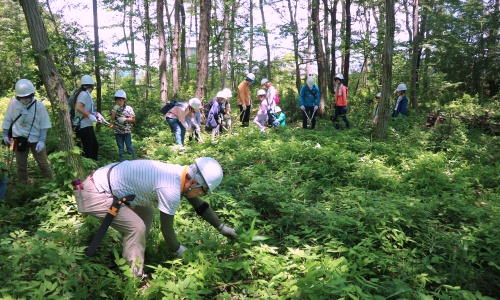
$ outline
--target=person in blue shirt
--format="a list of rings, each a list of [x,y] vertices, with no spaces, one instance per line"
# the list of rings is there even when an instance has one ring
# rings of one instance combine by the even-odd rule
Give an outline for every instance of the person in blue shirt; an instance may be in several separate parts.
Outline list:
[[[395,92],[399,92],[398,99],[397,97],[396,102],[393,110],[391,116],[394,118],[398,117],[399,114],[403,117],[407,115],[407,106],[408,100],[406,96],[406,92],[407,88],[405,84],[401,83],[402,84],[399,84]]]
[[[302,124],[304,129],[307,129],[308,119],[311,119],[311,129],[314,129],[316,124],[316,112],[319,106],[320,102],[320,91],[317,85],[315,85],[315,78],[311,75],[307,80],[305,85],[300,90],[298,103],[303,113],[303,120]]]

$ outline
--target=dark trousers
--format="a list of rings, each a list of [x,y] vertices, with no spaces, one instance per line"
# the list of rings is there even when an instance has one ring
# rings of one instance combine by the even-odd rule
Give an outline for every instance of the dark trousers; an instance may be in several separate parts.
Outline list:
[[[336,106],[332,120],[335,125],[335,126],[338,130],[340,127],[339,121],[338,120],[339,116],[342,118],[347,128],[350,128],[350,123],[346,115],[347,113],[347,107],[345,106]]]
[[[314,112],[314,106],[305,106],[305,111],[306,112],[302,111],[303,120],[302,124],[304,129],[307,129],[308,120],[308,116],[307,118],[308,115],[310,119],[311,117],[311,129],[314,129],[316,124],[316,115]],[[307,111],[307,115],[306,114]]]
[[[90,158],[94,160],[98,160],[99,145],[95,134],[93,125],[88,127],[80,128],[79,135],[82,144],[83,152],[84,157]]]
[[[243,106],[241,105],[239,105],[240,111],[240,119],[241,123],[247,126],[249,125],[250,113],[252,105],[248,105],[245,111],[243,111]]]

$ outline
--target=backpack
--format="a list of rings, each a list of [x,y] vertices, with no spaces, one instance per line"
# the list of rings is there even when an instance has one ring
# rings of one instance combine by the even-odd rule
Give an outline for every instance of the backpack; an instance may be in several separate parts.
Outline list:
[[[203,107],[203,112],[206,119],[208,119],[208,116],[211,109],[213,105],[215,100],[213,100],[211,101],[205,105]]]
[[[160,109],[160,113],[162,113],[164,115],[169,111],[175,106],[183,106],[176,100],[172,100],[168,102]]]
[[[274,98],[274,100],[275,104],[279,104],[280,101],[277,90]]]
[[[70,115],[70,119],[73,123],[73,121],[75,117],[75,109],[72,105],[75,98],[75,95],[78,89],[79,88],[75,88],[71,93],[68,99],[68,103]]]

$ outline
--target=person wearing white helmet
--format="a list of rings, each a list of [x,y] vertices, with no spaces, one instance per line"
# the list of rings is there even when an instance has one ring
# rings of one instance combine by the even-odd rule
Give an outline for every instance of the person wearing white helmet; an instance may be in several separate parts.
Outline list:
[[[276,113],[275,111],[277,104],[275,101],[277,91],[270,80],[264,77],[261,81],[262,88],[267,91],[266,92],[266,99],[268,106],[268,126],[270,127],[274,125],[275,125],[279,124],[275,122],[276,118]]]
[[[215,159],[208,157],[196,158],[192,165],[185,165],[169,164],[152,160],[133,160],[110,164],[99,169],[91,174],[83,181],[81,190],[74,191],[78,212],[103,219],[112,205],[114,195],[118,199],[131,195],[135,195],[132,202],[120,206],[111,224],[123,237],[123,250],[122,255],[131,267],[132,274],[140,278],[143,274],[144,256],[146,248],[146,241],[154,219],[155,207],[160,211],[160,228],[169,249],[179,257],[188,249],[178,241],[174,226],[174,218],[183,196],[192,205],[196,213],[215,228],[223,235],[229,237],[237,237],[234,229],[224,224],[217,216],[213,209],[201,197],[215,190],[221,183],[223,176],[223,169]]]
[[[8,147],[13,146],[13,150],[16,154],[17,170],[17,181],[23,184],[28,184],[28,156],[30,150],[42,173],[45,178],[52,179],[53,174],[47,158],[45,143],[48,129],[52,127],[49,116],[44,104],[40,101],[37,101],[34,96],[35,92],[35,88],[31,81],[27,79],[20,79],[15,86],[15,97],[11,99],[6,110],[2,125],[2,129],[3,143]]]
[[[206,115],[206,122],[205,127],[208,132],[212,132],[214,136],[220,132],[220,125],[222,124],[224,111],[223,106],[226,101],[226,95],[223,91],[219,91],[210,103],[207,104],[205,109],[208,111]]]
[[[81,141],[83,153],[83,156],[94,160],[98,160],[99,145],[95,133],[93,124],[97,122],[95,107],[91,94],[95,84],[93,78],[89,75],[83,75],[80,82],[81,84],[80,88],[76,91],[72,106],[75,107],[75,116],[74,125],[79,126],[77,134]]]
[[[260,107],[255,118],[254,118],[253,122],[260,128],[261,132],[266,133],[266,129],[265,124],[268,120],[268,107],[266,95],[266,91],[262,89],[261,89],[257,91],[257,97],[259,98],[260,102]]]
[[[249,126],[250,113],[252,105],[252,101],[250,91],[250,86],[255,80],[255,76],[253,73],[249,73],[246,78],[246,79],[241,82],[238,86],[238,104],[240,109],[240,113],[239,117],[242,126],[247,127]]]
[[[187,103],[183,103],[175,106],[166,113],[166,119],[173,134],[176,142],[180,147],[181,151],[187,152],[186,148],[184,147],[184,143],[186,130],[192,134],[193,130],[189,124],[195,124],[194,117],[196,113],[200,111],[201,101],[197,98],[191,98]],[[186,120],[189,119],[189,122]]]
[[[350,128],[350,123],[347,117],[347,109],[348,105],[347,98],[347,87],[343,83],[344,78],[343,74],[338,73],[334,78],[335,83],[334,88],[335,101],[334,104],[335,108],[334,109],[334,114],[331,119],[335,126],[338,131],[340,129],[339,116],[342,118],[346,126],[346,128]]]
[[[111,109],[111,119],[113,122],[113,128],[118,149],[120,160],[121,161],[125,160],[124,151],[125,145],[127,149],[127,153],[132,156],[130,157],[135,160],[135,152],[132,145],[132,126],[135,121],[135,115],[134,111],[132,107],[127,105],[126,104],[127,97],[125,91],[121,90],[117,90],[114,95],[115,106]]]
[[[373,114],[373,118],[372,122],[375,124],[377,123],[378,119],[378,112],[381,96],[381,92],[377,93],[375,97],[377,101],[377,103],[374,110]]]
[[[408,100],[406,96],[406,92],[407,88],[405,84],[402,83],[397,86],[396,91],[398,94],[399,92],[397,99],[396,97],[396,102],[393,110],[391,116],[395,118],[401,115],[402,117],[406,116],[407,112],[407,106]]]
[[[317,85],[315,85],[315,79],[313,76],[309,76],[306,81],[306,85],[303,85],[299,93],[299,97],[298,102],[300,108],[302,112],[303,119],[302,126],[305,129],[307,129],[309,118],[311,121],[311,129],[314,129],[316,124],[316,112],[319,106],[320,102],[320,91]]]
[[[282,126],[286,126],[286,116],[282,110],[279,106],[276,106],[275,111],[277,116],[277,120],[281,127]]]

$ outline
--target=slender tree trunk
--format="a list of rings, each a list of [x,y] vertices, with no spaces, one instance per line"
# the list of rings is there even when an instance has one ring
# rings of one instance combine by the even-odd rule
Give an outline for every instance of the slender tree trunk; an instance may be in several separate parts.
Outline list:
[[[350,58],[351,36],[351,16],[350,12],[351,4],[351,0],[346,0],[345,5],[345,14],[346,16],[345,21],[346,19],[345,28],[345,50],[343,75],[344,77],[344,83],[347,87],[349,84],[349,78]]]
[[[180,28],[180,4],[181,6],[180,0],[175,0],[174,7],[174,25],[173,40],[171,52],[172,79],[172,98],[176,99],[180,88],[179,85],[179,74],[178,70],[179,52]]]
[[[298,27],[296,23],[295,14],[294,9],[293,11],[291,0],[287,0],[288,7],[289,9],[291,30],[293,42],[295,70],[296,85],[297,91],[300,91],[302,84],[302,82],[300,77],[299,56],[300,58],[299,50]]]
[[[97,4],[97,0],[93,0],[93,8],[94,30],[94,57],[95,65],[96,87],[96,107],[97,111],[101,112],[101,104],[102,100],[101,91],[101,85],[100,66],[99,49],[100,45],[99,36],[98,17],[97,8],[98,10]]]
[[[328,6],[329,2],[329,0],[322,0],[323,4],[324,15],[323,36],[324,41],[325,57],[325,77],[326,79],[325,84],[328,89],[329,87],[330,78],[329,73],[330,67],[330,63],[329,59],[331,54],[330,53],[331,51],[329,41],[329,26],[330,28],[329,19],[329,12],[330,10]],[[321,93],[324,93],[326,97],[328,94],[327,90],[326,90]]]
[[[320,89],[321,100],[320,105],[319,112],[322,116],[324,113],[324,105],[327,93],[326,64],[325,54],[323,48],[321,32],[319,10],[320,12],[320,0],[312,0],[312,12],[311,16],[312,22],[312,28],[313,40],[317,59],[318,73],[318,85]]]
[[[225,1],[224,10],[223,25],[224,35],[224,39],[223,60],[221,66],[221,89],[224,89],[226,86],[227,68],[229,59],[229,51],[230,41],[229,36],[230,32],[229,25],[229,21],[231,9],[231,4],[226,2]]]
[[[249,63],[248,67],[250,72],[254,71],[253,70],[253,58],[254,38],[254,34],[253,15],[253,0],[250,0],[249,13],[249,20],[250,24],[249,25],[250,29],[249,36]]]
[[[151,22],[149,10],[149,0],[144,0],[145,16],[145,59],[146,63],[145,82],[146,87],[145,92],[145,101],[148,102],[149,94],[149,89],[151,81],[150,66],[150,56],[151,34]]]
[[[134,11],[135,0],[131,0],[130,4],[129,19],[129,27],[130,39],[131,51],[130,56],[132,76],[132,83],[135,90],[136,80],[136,70],[135,49],[135,33],[133,25]]]
[[[385,0],[386,16],[385,29],[386,27],[383,54],[382,90],[382,95],[379,106],[378,115],[378,120],[375,132],[375,140],[387,140],[387,132],[389,113],[389,103],[391,95],[392,67],[392,63],[394,39],[395,24],[394,9],[394,0]]]
[[[419,4],[418,0],[413,0],[413,38],[412,57],[411,82],[410,86],[412,107],[418,112],[418,91],[419,69],[419,64],[421,51],[419,49],[419,39],[420,35],[419,24]]]
[[[234,30],[233,30],[232,31],[230,35],[230,42],[231,46],[230,48],[232,65],[236,65],[235,44],[235,39]],[[236,12],[238,8],[239,7],[238,2],[234,2],[233,8],[231,12],[231,18],[232,30],[233,28],[234,29],[235,20],[236,16]],[[236,79],[235,68],[231,68],[230,89],[233,90],[236,88]]]
[[[271,53],[269,41],[269,35],[267,30],[266,23],[264,5],[264,0],[259,0],[259,5],[261,13],[262,23],[262,28],[265,41],[266,52],[267,56],[267,77],[271,82],[273,81],[272,76],[272,70]]]
[[[330,74],[330,80],[328,81],[329,87],[329,91],[333,93],[334,89],[334,80],[333,80],[336,74],[336,57],[335,55],[336,51],[336,47],[335,43],[337,35],[336,24],[337,26],[336,16],[337,12],[338,0],[334,0],[332,9],[330,11],[331,26],[332,36],[332,41],[331,46],[332,48],[330,61],[331,59]]]
[[[308,27],[307,34],[307,48],[306,63],[305,74],[304,83],[311,74],[311,62],[314,61],[313,55],[313,51],[312,30],[312,5],[311,0],[307,0],[307,9],[308,13],[307,20],[307,29]]]
[[[68,152],[68,156],[65,158],[68,164],[68,168],[77,172],[77,176],[81,178],[85,176],[81,161],[80,155],[69,152],[76,146],[72,134],[72,127],[67,102],[68,97],[63,79],[56,68],[49,49],[49,40],[41,15],[40,9],[36,0],[20,0],[25,17],[30,36],[35,59],[51,105],[54,123],[56,122],[52,128],[58,138],[57,138],[59,150]]]
[[[159,44],[159,70],[160,92],[161,103],[166,103],[167,101],[168,84],[167,81],[166,56],[166,44],[164,24],[163,17],[163,12],[164,0],[157,0],[157,24]]]
[[[196,87],[195,96],[201,100],[205,94],[206,86],[205,86],[208,73],[209,45],[210,28],[211,6],[211,0],[200,0],[200,30],[198,43],[197,48],[197,60],[196,83]]]
[[[186,56],[186,16],[185,11],[184,4],[183,0],[179,0],[181,4],[180,6],[181,10],[181,32],[180,53],[181,70],[180,73],[180,86],[184,82],[187,71],[188,72],[187,68],[188,64],[188,59]]]

